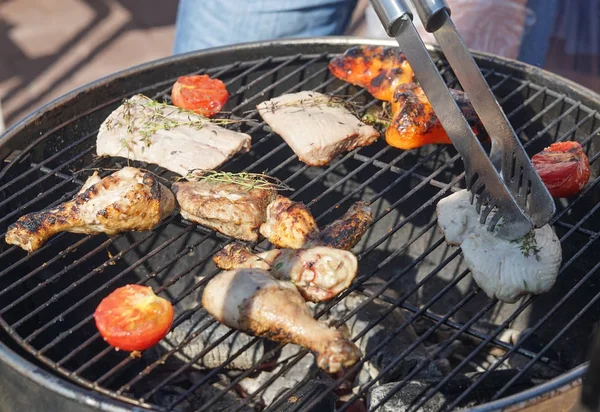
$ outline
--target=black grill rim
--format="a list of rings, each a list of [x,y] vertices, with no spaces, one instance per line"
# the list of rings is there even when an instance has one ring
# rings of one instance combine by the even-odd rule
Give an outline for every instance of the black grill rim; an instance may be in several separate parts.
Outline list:
[[[159,67],[163,68],[176,67],[182,75],[198,67],[191,62],[203,58],[204,67],[207,68],[251,60],[267,56],[278,57],[292,54],[300,49],[303,53],[310,54],[341,52],[352,46],[365,45],[398,46],[394,40],[387,40],[333,36],[327,37],[289,39],[273,41],[244,43],[232,46],[208,49],[202,51],[186,53],[149,62],[115,73],[80,87],[60,97],[41,107],[7,129],[0,137],[0,162],[4,160],[11,152],[31,143],[52,129],[59,127],[66,121],[71,121],[76,117],[83,117],[87,113],[79,111],[73,114],[63,111],[63,106],[78,99],[82,93],[90,93],[98,89],[105,89],[101,106],[105,106],[120,100],[120,96],[115,98],[114,94],[120,95],[144,88],[139,85],[158,85],[153,71]],[[547,85],[570,98],[575,98],[588,106],[596,106],[600,100],[600,94],[558,75],[528,64],[482,52],[472,52],[477,64],[482,68],[492,69],[501,65],[504,73],[520,79],[534,78],[536,83],[543,87]],[[438,57],[443,55],[436,46],[426,45],[430,52]],[[109,90],[110,86],[121,82],[127,82],[119,88]],[[133,76],[140,77],[135,81],[130,81]]]
[[[75,102],[85,95],[98,104],[90,112],[120,100],[121,96],[147,87],[160,85],[155,73],[156,69],[172,70],[181,74],[189,73],[198,67],[198,61],[202,62],[203,67],[208,68],[263,58],[267,56],[277,57],[293,55],[298,52],[310,54],[343,52],[347,48],[358,45],[398,46],[394,41],[343,37],[327,37],[250,43],[184,54],[154,61],[122,71],[81,87],[40,108],[7,130],[0,138],[0,162],[12,152],[33,144],[65,123],[87,115],[86,111],[79,110]],[[94,404],[112,410],[143,410],[130,404],[73,384],[37,366],[37,362],[31,362],[0,342],[0,360],[12,369],[25,374],[37,384],[83,404]],[[503,74],[508,74],[518,79],[531,79],[541,86],[548,86],[569,98],[576,99],[587,106],[596,107],[600,101],[600,95],[566,79],[533,66],[489,54],[473,52],[480,67],[492,69],[501,66]],[[587,371],[586,363],[550,381],[518,394],[477,407],[473,410],[491,410],[516,404],[548,392],[579,379]],[[440,56],[439,49],[429,46],[431,54]],[[1,178],[10,166],[0,173]],[[70,105],[72,110],[63,110]],[[171,83],[170,79],[161,83]]]

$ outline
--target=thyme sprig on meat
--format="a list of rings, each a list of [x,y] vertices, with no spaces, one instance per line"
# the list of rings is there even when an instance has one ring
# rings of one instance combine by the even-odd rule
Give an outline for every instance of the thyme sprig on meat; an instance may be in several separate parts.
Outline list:
[[[521,251],[525,257],[534,256],[539,261],[539,255],[540,249],[538,248],[534,230],[532,230],[521,238],[511,241],[513,243],[518,243]]]
[[[322,96],[314,95],[316,96],[309,95],[309,98],[283,103],[276,101],[272,101],[266,102],[267,106],[267,110],[273,113],[283,108],[296,107],[301,111],[307,108],[324,106],[325,107],[338,107],[345,108],[356,115],[358,104],[355,102],[345,100],[337,96]]]
[[[210,119],[191,111],[164,103],[159,102],[148,98],[148,100],[138,101],[134,101],[131,99],[125,100],[122,105],[123,109],[121,119],[111,118],[106,121],[105,125],[108,131],[117,128],[125,128],[128,134],[138,133],[141,137],[144,147],[150,147],[151,143],[151,137],[161,130],[170,130],[178,127],[187,126],[199,130],[210,123],[222,126],[241,122],[245,120],[222,118],[218,118]],[[129,140],[125,138],[121,139],[123,148],[132,151],[132,146],[138,143],[134,140]],[[186,113],[188,113],[187,120],[173,118],[172,115]]]
[[[294,189],[288,186],[288,185],[276,178],[265,174],[244,172],[235,173],[210,170],[193,170],[185,177],[189,180],[199,180],[211,183],[222,183],[235,184],[241,186],[250,190],[254,189],[265,190],[272,189],[293,191]]]

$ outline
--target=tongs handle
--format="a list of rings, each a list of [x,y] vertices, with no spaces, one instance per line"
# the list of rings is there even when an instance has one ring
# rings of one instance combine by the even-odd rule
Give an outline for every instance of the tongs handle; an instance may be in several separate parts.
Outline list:
[[[450,15],[450,9],[444,0],[413,0],[414,6],[424,27],[428,32],[432,33],[438,30],[445,22]]]
[[[374,10],[378,16],[387,34],[391,37],[395,37],[398,32],[403,19],[407,17],[412,20],[413,16],[410,8],[404,0],[370,0]]]

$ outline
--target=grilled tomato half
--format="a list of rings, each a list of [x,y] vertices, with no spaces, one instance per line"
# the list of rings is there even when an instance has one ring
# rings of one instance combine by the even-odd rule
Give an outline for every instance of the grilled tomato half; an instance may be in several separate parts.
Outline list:
[[[590,170],[589,161],[580,144],[573,141],[568,141],[553,144],[532,157],[532,162],[538,173],[552,196],[556,198],[570,197],[578,193],[586,184],[590,176]]]
[[[227,101],[229,97],[225,84],[219,79],[212,79],[207,75],[194,75],[190,76],[183,76],[179,78],[172,88],[172,101],[175,106],[190,110],[207,117],[212,117],[220,111]]]
[[[101,301],[94,314],[95,322],[102,337],[112,346],[120,350],[133,351],[139,351],[144,350],[156,344],[168,333],[172,323],[174,315],[173,307],[169,301],[154,294],[152,288],[145,286],[132,284],[118,288]]]

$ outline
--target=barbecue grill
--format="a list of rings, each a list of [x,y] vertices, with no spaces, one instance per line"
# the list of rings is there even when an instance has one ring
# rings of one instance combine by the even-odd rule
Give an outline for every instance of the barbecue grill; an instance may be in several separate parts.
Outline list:
[[[257,103],[287,92],[313,90],[340,95],[361,113],[377,103],[367,92],[331,77],[326,65],[332,56],[358,44],[395,45],[391,42],[341,38],[324,38],[255,43],[176,56],[127,70],[81,88],[40,109],[7,131],[0,145],[0,234],[22,215],[72,198],[94,169],[106,175],[128,161],[95,157],[95,138],[101,122],[126,98],[139,93],[170,103],[170,88],[180,74],[203,73],[223,79],[232,96],[224,110],[240,121],[228,126],[253,135],[252,151],[228,161],[223,170],[266,172],[296,189],[287,195],[308,205],[320,226],[340,217],[355,200],[370,200],[376,220],[354,251],[359,258],[359,275],[350,288],[332,301],[314,308],[316,318],[325,319],[355,293],[362,296],[361,304],[334,320],[339,327],[352,317],[364,315],[364,307],[374,301],[383,309],[362,319],[365,326],[351,337],[356,340],[385,323],[385,333],[368,347],[360,363],[341,376],[328,376],[314,366],[309,353],[284,347],[254,337],[231,353],[217,368],[203,369],[202,358],[236,332],[215,337],[199,350],[194,341],[215,322],[200,305],[198,294],[217,271],[210,258],[232,240],[173,214],[151,232],[90,236],[63,233],[54,237],[38,251],[29,255],[2,242],[0,246],[0,345],[1,397],[15,408],[44,402],[45,410],[251,410],[362,410],[361,405],[380,410],[448,410],[461,407],[489,410],[519,403],[580,380],[585,370],[586,353],[600,315],[597,289],[599,218],[599,171],[600,97],[578,85],[534,67],[476,52],[477,62],[530,156],[556,141],[577,140],[589,156],[593,176],[582,192],[573,198],[559,201],[552,223],[563,245],[563,264],[553,290],[509,305],[487,297],[476,285],[462,263],[460,250],[446,245],[436,226],[435,207],[439,199],[464,187],[462,162],[452,146],[439,145],[408,151],[395,150],[383,141],[340,155],[329,165],[317,168],[303,165],[281,138],[269,131],[254,108]],[[97,303],[114,289],[128,283],[146,284],[174,303],[177,312],[172,331],[162,343],[136,357],[110,348],[97,333],[92,315]],[[228,366],[261,345],[262,350],[250,369],[236,370]],[[436,48],[430,50],[449,86],[459,86]],[[367,371],[366,365],[384,352],[394,356],[380,369]],[[137,164],[168,180],[174,176],[152,165]],[[270,247],[264,241],[252,246],[258,251]]]

